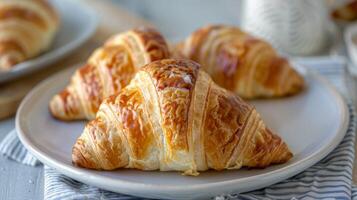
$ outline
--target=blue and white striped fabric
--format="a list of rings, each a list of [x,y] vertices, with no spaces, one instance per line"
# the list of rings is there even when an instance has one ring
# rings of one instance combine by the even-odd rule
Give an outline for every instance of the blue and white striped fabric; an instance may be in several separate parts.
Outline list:
[[[278,199],[357,199],[357,188],[352,185],[352,172],[354,157],[354,150],[356,125],[357,119],[352,103],[349,103],[350,119],[348,130],[344,139],[335,150],[322,160],[313,166],[301,173],[289,179],[263,189],[247,193],[237,194],[222,195],[212,198],[218,200],[223,200],[230,199],[234,200],[243,199],[253,200]],[[70,199],[89,199],[130,200],[139,198],[111,192],[110,192],[91,186],[76,181],[59,173],[55,170],[45,166],[44,175],[45,180],[44,197],[49,200]],[[306,60],[298,60],[298,62],[310,68],[318,71],[329,79],[341,92],[346,97],[347,101],[351,101],[349,94],[349,85],[345,75],[344,61],[339,58],[335,59],[330,59]],[[23,147],[16,134],[16,131],[11,131],[0,144],[0,153],[12,159],[25,164],[35,166],[41,163],[35,158]]]

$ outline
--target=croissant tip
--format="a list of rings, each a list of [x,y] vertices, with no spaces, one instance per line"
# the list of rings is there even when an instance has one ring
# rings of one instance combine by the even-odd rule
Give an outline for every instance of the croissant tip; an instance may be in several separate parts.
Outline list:
[[[73,103],[77,100],[70,96],[73,95],[66,89],[59,93],[54,96],[51,100],[48,107],[51,114],[54,118],[62,121],[66,121],[81,120],[86,119],[86,117],[79,106],[78,103]]]
[[[82,153],[81,149],[81,140],[77,140],[77,141],[73,148],[72,149],[72,164],[75,166],[84,168],[95,169],[96,167],[87,159],[85,157]]]
[[[51,114],[55,119],[62,120],[68,120],[64,113],[64,109],[62,105],[60,97],[57,95],[55,95],[51,100],[48,106],[48,108]]]
[[[88,168],[85,164],[84,166],[85,161],[84,163],[81,158],[76,154],[73,153],[72,156],[72,164],[75,166],[84,168]]]
[[[283,145],[282,149],[281,153],[282,152],[278,158],[277,156],[277,160],[274,161],[274,164],[282,164],[288,162],[292,157],[293,159],[293,154],[290,150],[285,142],[283,142],[283,144],[281,145]]]
[[[286,147],[285,155],[281,157],[283,158],[280,159],[280,162],[276,163],[279,164],[284,163],[288,161],[293,157],[293,153],[289,150],[287,146]]]
[[[57,111],[59,106],[56,99],[57,97],[57,95],[55,95],[51,100],[48,106],[49,110],[52,115],[52,116],[56,117],[57,113],[58,113]]]
[[[295,71],[293,71],[288,81],[284,86],[280,95],[277,96],[280,97],[292,96],[304,90],[306,87],[305,81],[302,75]]]
[[[300,91],[304,90],[305,86],[306,88],[305,82],[303,76],[302,78],[299,74],[296,76],[299,76],[295,79],[297,80],[293,82],[291,88],[293,89],[290,89],[294,92],[293,93],[301,92]]]
[[[304,78],[300,73],[294,70],[293,71],[293,75],[291,77],[291,87],[290,87],[293,92],[295,93],[300,91],[303,90],[306,86]]]
[[[19,59],[15,57],[10,55],[6,55],[5,57],[4,55],[0,61],[0,71],[7,71],[9,70],[14,66],[20,62],[20,60]]]
[[[80,167],[83,162],[82,163],[82,159],[83,155],[80,152],[80,151],[77,146],[78,141],[77,143],[76,141],[76,144],[73,146],[72,151],[72,164],[76,166],[79,166]]]

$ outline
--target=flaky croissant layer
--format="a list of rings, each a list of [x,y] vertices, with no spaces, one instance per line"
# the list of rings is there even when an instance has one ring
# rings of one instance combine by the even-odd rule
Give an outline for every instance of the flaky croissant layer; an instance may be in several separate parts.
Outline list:
[[[295,94],[301,91],[304,87],[304,78],[291,66],[287,60],[279,56],[269,43],[254,37],[246,33],[235,27],[219,25],[215,26],[207,26],[199,29],[193,33],[185,40],[177,45],[174,49],[174,55],[178,57],[191,59],[201,64],[203,68],[212,78],[218,85],[236,93],[243,98],[249,99],[263,97],[277,97]]]
[[[71,82],[65,89],[58,94],[54,96],[50,103],[50,110],[53,116],[59,119],[64,120],[94,119],[99,106],[103,99],[118,92],[127,85],[134,76],[138,69],[144,65],[156,60],[168,58],[169,54],[168,48],[164,39],[156,30],[149,28],[142,27],[113,36],[101,47],[94,52],[88,60],[87,64],[77,70],[72,77]]]
[[[128,86],[115,95],[104,100],[94,120],[89,122],[73,147],[72,158],[75,165],[86,168],[109,170],[120,168],[132,168],[144,170],[181,171],[188,175],[198,175],[198,171],[204,171],[210,169],[220,170],[227,169],[238,169],[242,167],[264,167],[274,164],[287,162],[292,156],[286,144],[266,126],[254,108],[232,93],[216,85],[206,73],[202,71],[197,63],[188,60],[166,59],[151,63],[140,69]]]

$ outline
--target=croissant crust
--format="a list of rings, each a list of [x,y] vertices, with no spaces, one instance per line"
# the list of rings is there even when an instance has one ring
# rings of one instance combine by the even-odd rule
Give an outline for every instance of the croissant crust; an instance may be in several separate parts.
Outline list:
[[[240,96],[248,99],[264,97],[280,97],[295,94],[301,91],[304,87],[304,79],[290,64],[287,60],[279,56],[270,44],[260,39],[254,37],[246,33],[235,27],[219,25],[202,27],[190,35],[187,39],[175,46],[174,51],[175,57],[191,59],[201,64],[203,68],[212,78],[217,84],[225,88],[234,92]]]
[[[142,66],[153,61],[169,57],[169,53],[168,48],[164,39],[156,30],[149,28],[142,27],[123,33],[113,36],[101,47],[94,52],[89,59],[86,65],[78,69],[72,77],[71,82],[65,89],[58,94],[54,96],[50,103],[50,110],[53,116],[59,119],[64,120],[93,119],[98,109],[100,104],[104,98],[116,93],[128,84],[138,69]]]
[[[216,85],[197,63],[188,60],[166,59],[153,62],[140,69],[130,84],[118,93],[104,100],[94,120],[89,122],[73,147],[72,158],[75,165],[86,168],[108,170],[120,168],[134,168],[144,170],[181,171],[188,175],[198,175],[198,172],[208,170],[238,169],[242,167],[264,167],[274,164],[286,162],[293,156],[282,139],[266,127],[260,116],[254,108],[232,93]]]
[[[12,0],[10,1],[0,0],[0,26],[1,30],[0,37],[0,71],[7,71],[17,64],[38,55],[49,48],[59,27],[59,18],[57,13],[46,0]]]

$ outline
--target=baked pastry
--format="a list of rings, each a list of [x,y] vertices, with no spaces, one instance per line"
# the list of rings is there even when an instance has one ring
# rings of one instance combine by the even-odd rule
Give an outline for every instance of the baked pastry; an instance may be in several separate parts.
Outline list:
[[[156,30],[149,28],[138,28],[112,37],[100,48],[95,51],[90,57],[86,65],[78,69],[72,77],[70,84],[62,91],[58,94],[54,96],[50,103],[50,110],[53,116],[59,119],[66,120],[93,119],[98,109],[100,104],[104,98],[116,93],[128,84],[138,69],[142,66],[153,61],[169,57],[169,51],[166,43],[163,37]]]
[[[339,7],[334,10],[333,11],[331,14],[332,17],[337,20],[350,21],[350,22],[356,20],[357,18],[357,1],[355,0],[348,2]]]
[[[216,85],[206,73],[200,69],[199,64],[189,60],[166,59],[153,62],[140,69],[129,85],[118,93],[104,100],[100,107],[95,120],[89,122],[73,147],[72,156],[73,163],[78,166],[86,168],[106,170],[113,170],[119,168],[134,168],[144,170],[181,171],[188,175],[198,175],[198,171],[204,171],[210,169],[220,170],[227,169],[238,169],[242,167],[265,167],[272,164],[287,162],[292,156],[286,144],[266,126],[255,109],[243,101],[236,95]]]
[[[249,99],[263,97],[277,97],[291,95],[301,91],[304,86],[304,79],[291,66],[287,60],[278,55],[271,45],[246,33],[235,27],[227,26],[208,26],[200,29],[193,33],[184,41],[176,46],[174,55],[177,57],[189,58],[201,64],[205,71],[209,73],[214,81],[219,85],[234,92],[244,98]]]
[[[56,12],[46,0],[0,0],[0,71],[6,71],[11,69],[15,65],[23,61],[36,56],[42,52],[49,48],[58,29],[59,25],[59,18]]]

